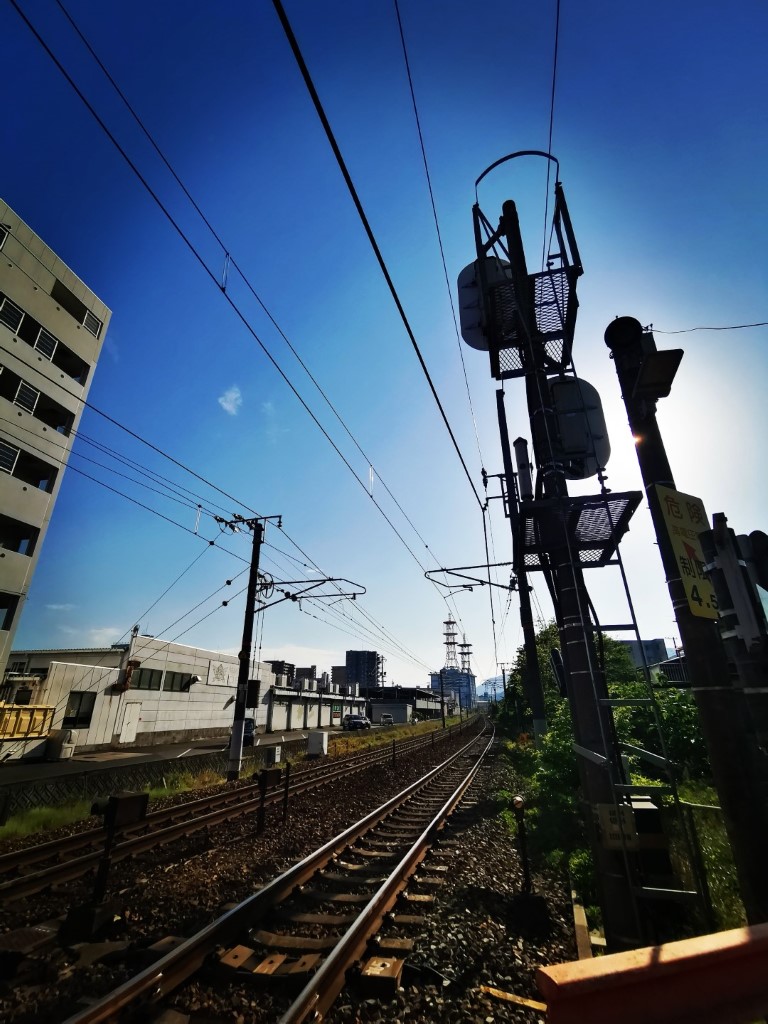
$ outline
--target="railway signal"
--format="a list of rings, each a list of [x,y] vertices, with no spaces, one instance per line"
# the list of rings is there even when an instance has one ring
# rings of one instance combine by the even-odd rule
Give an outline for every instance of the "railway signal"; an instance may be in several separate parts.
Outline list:
[[[701,894],[684,890],[673,880],[661,888],[625,829],[619,829],[618,845],[610,842],[603,823],[610,819],[627,820],[635,832],[644,795],[627,774],[613,719],[613,710],[596,635],[625,628],[640,636],[627,590],[631,623],[599,626],[592,618],[592,604],[584,581],[584,569],[620,563],[619,544],[642,497],[640,492],[611,493],[605,486],[604,468],[611,452],[598,391],[575,375],[571,356],[578,305],[575,288],[583,270],[555,158],[541,151],[523,151],[497,160],[475,182],[476,188],[491,170],[517,157],[542,157],[557,167],[551,237],[555,245],[538,274],[528,272],[515,202],[506,201],[496,228],[475,202],[473,213],[476,259],[460,273],[458,282],[462,337],[469,346],[488,353],[491,375],[498,381],[521,379],[525,387],[535,467],[534,483],[524,438],[516,440],[517,474],[513,470],[503,391],[497,391],[497,411],[506,478],[515,574],[518,578],[528,674],[527,695],[540,727],[545,726],[537,651],[525,580],[528,572],[541,572],[547,582],[561,639],[562,665],[561,691],[568,696],[573,726],[573,746],[583,799],[583,818],[595,865],[607,945],[610,951],[642,946],[663,936],[663,916],[654,909],[670,899],[688,900]],[[599,495],[570,497],[567,482],[596,476],[601,484]],[[666,771],[677,804],[673,772],[666,756],[635,748],[634,753]],[[650,695],[639,702],[655,706]]]

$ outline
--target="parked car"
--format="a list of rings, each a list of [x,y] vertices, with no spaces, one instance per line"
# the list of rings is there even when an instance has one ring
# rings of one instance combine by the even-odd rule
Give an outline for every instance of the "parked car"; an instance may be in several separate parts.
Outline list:
[[[380,720],[380,724],[383,726],[390,726],[394,725],[393,715],[388,713],[382,713]]]
[[[253,718],[246,718],[244,721],[243,746],[254,746],[255,728],[255,722]]]
[[[342,724],[343,729],[351,731],[356,730],[371,729],[371,724],[368,718],[363,715],[346,715]]]

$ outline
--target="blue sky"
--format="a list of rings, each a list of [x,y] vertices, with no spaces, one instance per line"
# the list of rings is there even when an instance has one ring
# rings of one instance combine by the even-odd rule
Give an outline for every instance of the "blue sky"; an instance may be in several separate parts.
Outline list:
[[[520,640],[516,599],[496,590],[494,648],[487,587],[459,594],[448,607],[369,498],[370,462],[374,467],[373,495],[425,569],[484,562],[481,516],[313,109],[270,2],[67,2],[67,7],[367,456],[362,457],[238,275],[230,268],[227,290],[363,482],[355,479],[10,4],[0,10],[7,87],[3,197],[114,311],[89,402],[232,497],[224,497],[87,409],[80,433],[201,496],[210,511],[283,515],[285,536],[269,526],[263,567],[280,579],[304,578],[309,564],[367,587],[356,605],[283,604],[264,614],[260,655],[328,669],[350,648],[380,649],[392,681],[418,684],[443,663],[442,622],[453,611],[474,648],[473,668],[484,678],[512,659]],[[765,46],[768,14],[762,4],[563,2],[552,149],[557,157],[584,265],[574,355],[578,373],[600,389],[611,435],[610,487],[639,488],[639,472],[603,331],[614,315],[631,315],[666,331],[768,320],[764,242],[768,219],[762,178],[768,152]],[[501,471],[493,382],[484,355],[462,347],[481,453],[478,449],[434,226],[392,2],[285,0],[289,18],[473,479]],[[111,643],[137,623],[171,640],[243,585],[247,538],[226,540],[231,556],[194,538],[195,512],[84,461],[82,456],[117,465],[82,439],[70,464],[174,518],[181,530],[72,471],[67,474],[17,637],[17,647]],[[471,212],[474,179],[494,160],[517,149],[547,149],[556,5],[400,0],[402,17],[450,280],[474,257]],[[679,489],[702,497],[709,514],[724,511],[737,533],[766,528],[763,459],[768,328],[656,336],[659,345],[686,349],[674,388],[658,413]],[[217,281],[225,258],[51,0],[19,3],[195,246]],[[677,635],[645,508],[639,510],[622,548],[644,637]],[[518,204],[530,266],[541,259],[546,165],[534,160],[506,164],[481,184],[480,205],[494,223],[506,197]],[[181,636],[184,643],[237,651],[242,627],[242,596]],[[587,577],[602,620],[625,621],[609,570]],[[494,560],[511,559],[508,527],[497,500],[490,504]],[[511,435],[528,434],[522,383],[506,385]],[[543,581],[535,580],[535,608],[550,616]],[[209,515],[201,516],[200,534],[219,534]],[[184,570],[186,574],[146,616],[145,611]]]

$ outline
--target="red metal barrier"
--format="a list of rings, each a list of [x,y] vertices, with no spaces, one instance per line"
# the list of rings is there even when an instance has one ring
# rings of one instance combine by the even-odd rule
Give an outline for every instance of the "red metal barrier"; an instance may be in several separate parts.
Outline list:
[[[541,968],[536,973],[537,986],[546,1003],[548,1024],[674,1024],[731,1024],[754,1021],[768,1012],[768,922],[754,927],[737,929],[667,944]]]

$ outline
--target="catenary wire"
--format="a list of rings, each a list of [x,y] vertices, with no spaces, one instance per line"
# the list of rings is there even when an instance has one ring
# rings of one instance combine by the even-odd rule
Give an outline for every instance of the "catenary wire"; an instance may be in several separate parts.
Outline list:
[[[552,80],[550,102],[548,140],[547,153],[551,153],[553,133],[557,72],[559,41],[560,11],[560,0],[556,0],[556,8]],[[542,248],[541,272],[543,272],[546,260],[547,242],[548,205],[551,167],[551,163],[547,159],[547,170],[545,194],[544,233]]]
[[[337,162],[374,253],[419,362],[439,411],[478,505],[482,507],[482,503],[460,448],[454,434],[414,334],[372,230],[334,135],[295,37],[280,0],[273,0],[273,4],[312,100]]]
[[[219,234],[189,191],[131,104],[86,37],[60,0],[55,1],[72,27],[114,89],[149,142],[186,197],[220,246],[232,268],[236,270],[246,286],[286,344],[357,449],[369,465],[373,466],[372,460],[363,449],[319,383],[286,335]],[[377,478],[389,495],[401,513],[425,547],[429,550],[429,545],[423,538],[382,477],[376,469]]]
[[[453,298],[453,291],[449,280],[446,260],[432,183],[417,103],[408,53],[398,0],[394,0],[394,6],[403,53],[404,61],[424,168],[443,270],[452,316],[468,401],[480,462],[484,462],[482,454],[461,341]]]
[[[88,101],[31,23],[16,4],[15,0],[11,0],[12,5],[43,48],[59,69],[100,126],[107,135],[160,208],[177,232],[193,253],[203,268],[215,282],[216,279],[197,251],[164,206],[141,174]],[[266,347],[237,306],[225,293],[226,299],[286,382],[316,424],[361,486],[365,489],[365,484],[359,477],[314,415]],[[424,567],[376,500],[369,495],[380,512],[424,573]],[[114,420],[102,411],[92,406],[90,407],[110,421],[118,425]],[[132,431],[128,430],[129,433],[141,440]],[[428,549],[428,544],[419,536]],[[410,526],[415,529],[409,519]],[[399,505],[393,495],[393,500]],[[156,447],[149,443],[150,447]],[[446,595],[441,595],[444,599]]]
[[[163,204],[152,188],[98,114],[15,0],[9,1],[35,38],[62,74],[166,217],[169,222],[203,269],[219,288],[218,281],[199,253]],[[225,299],[289,387],[363,489],[367,491],[367,487],[354,470],[303,399],[295,387],[261,340],[235,302],[224,292]],[[204,478],[115,420],[108,414],[89,403],[85,403],[97,413],[172,462],[211,486]],[[423,571],[424,567],[376,500],[371,497],[374,503],[390,526]],[[479,503],[479,498],[441,406],[435,392],[436,397],[455,447]],[[227,493],[216,487],[215,489],[231,498]],[[431,387],[435,390],[427,374]]]
[[[217,279],[189,238],[184,232],[94,108],[47,44],[18,5],[17,0],[8,0],[62,74],[162,212],[207,275],[221,292]],[[368,488],[339,448],[255,330],[237,304],[225,291],[220,293],[263,352],[363,490],[368,493]],[[369,494],[372,502],[424,573],[423,565],[379,503]],[[95,410],[111,422],[115,422],[108,414]]]
[[[457,320],[452,289],[448,275],[447,266],[429,165],[422,129],[400,9],[398,0],[394,0],[394,7],[403,54],[404,62],[424,169],[446,287],[449,300],[468,402],[480,463],[484,464],[477,426]],[[489,595],[495,660],[498,661],[493,592],[494,588],[489,586]],[[488,537],[486,529],[486,510],[482,508],[483,526],[486,554],[486,563],[490,562],[488,555]],[[491,580],[491,571],[489,567],[489,584]]]
[[[699,326],[687,329],[669,331],[656,328],[651,324],[650,328],[654,333],[667,334],[674,334],[689,333],[697,331],[722,331],[753,328],[765,326],[768,326],[768,322],[758,322],[756,323],[740,324],[728,326]]]

